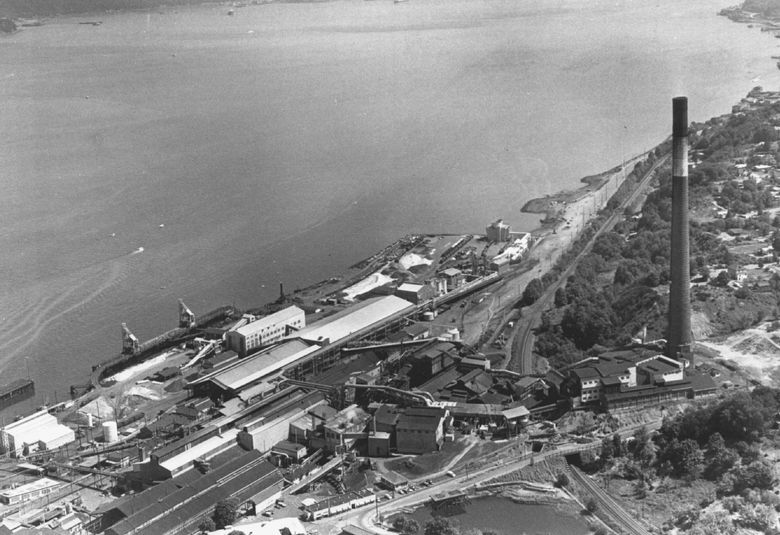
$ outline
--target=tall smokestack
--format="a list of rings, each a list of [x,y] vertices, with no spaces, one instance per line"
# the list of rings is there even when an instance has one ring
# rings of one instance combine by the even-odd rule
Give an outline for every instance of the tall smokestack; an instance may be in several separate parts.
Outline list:
[[[690,268],[688,178],[688,137],[687,97],[675,97],[673,101],[672,192],[671,256],[670,267],[671,278],[668,322],[668,356],[675,358],[688,358],[693,365],[691,348],[692,340],[690,318],[691,314],[690,295]]]

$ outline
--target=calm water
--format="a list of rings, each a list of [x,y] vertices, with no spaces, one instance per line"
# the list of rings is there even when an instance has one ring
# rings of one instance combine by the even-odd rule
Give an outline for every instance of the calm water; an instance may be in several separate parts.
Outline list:
[[[0,182],[0,367],[3,381],[26,375],[26,356],[38,391],[38,403],[86,377],[91,364],[119,351],[122,320],[143,340],[174,326],[179,296],[198,313],[222,304],[257,305],[275,297],[280,279],[291,289],[323,279],[408,232],[477,232],[499,215],[518,228],[531,229],[539,218],[519,213],[527,199],[575,185],[580,177],[618,164],[622,157],[652,147],[670,131],[670,98],[687,93],[693,120],[724,113],[755,84],[778,88],[780,73],[770,56],[778,53],[778,39],[714,15],[724,2],[633,1],[416,0],[396,5],[388,0],[343,2],[274,4],[242,8],[228,18],[225,7],[209,6],[171,11],[90,16],[104,22],[95,28],[64,17],[0,40]]]
[[[584,535],[591,532],[584,520],[575,514],[562,511],[553,506],[518,504],[507,498],[495,497],[486,497],[473,500],[466,508],[465,513],[449,517],[466,530],[475,528],[484,531],[491,531],[504,535],[538,534],[551,535]],[[408,516],[415,519],[422,528],[432,518],[429,507],[421,507]]]

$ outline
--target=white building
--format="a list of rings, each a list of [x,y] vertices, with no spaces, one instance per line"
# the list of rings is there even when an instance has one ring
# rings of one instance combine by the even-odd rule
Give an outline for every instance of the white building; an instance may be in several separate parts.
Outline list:
[[[40,450],[52,450],[75,441],[75,433],[71,428],[60,424],[54,416],[43,410],[8,425],[0,429],[0,450],[15,457],[22,454],[26,446],[29,453]]]
[[[405,312],[414,310],[414,305],[410,302],[395,296],[391,296],[372,298],[327,317],[299,332],[291,334],[288,338],[298,338],[302,340],[320,345],[325,345],[335,343],[347,337],[367,330],[378,323]]]
[[[13,505],[36,499],[51,493],[62,486],[61,482],[47,478],[41,478],[33,482],[0,491],[0,502],[9,505]]]
[[[295,306],[291,306],[278,312],[261,318],[240,327],[228,333],[227,338],[229,348],[235,351],[242,357],[252,350],[278,341],[285,337],[288,333],[288,328],[299,330],[305,327],[305,314],[303,310]]]
[[[512,233],[513,240],[512,244],[505,248],[504,251],[492,258],[491,262],[498,265],[508,262],[514,262],[522,258],[529,249],[530,245],[531,235],[528,233]]]

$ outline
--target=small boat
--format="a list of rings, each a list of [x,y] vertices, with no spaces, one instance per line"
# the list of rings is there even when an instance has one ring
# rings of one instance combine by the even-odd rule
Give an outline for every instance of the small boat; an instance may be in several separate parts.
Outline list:
[[[102,24],[102,21],[82,21],[78,23],[81,25],[87,25],[98,26]]]
[[[229,16],[233,16],[235,12],[233,9],[229,9],[227,12],[228,17]]]

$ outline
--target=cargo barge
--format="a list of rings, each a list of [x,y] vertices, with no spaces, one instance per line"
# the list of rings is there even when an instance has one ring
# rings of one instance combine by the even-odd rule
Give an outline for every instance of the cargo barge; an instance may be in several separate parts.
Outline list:
[[[34,383],[31,379],[19,379],[8,384],[0,386],[0,410],[4,409],[24,400],[30,398],[35,394]]]

